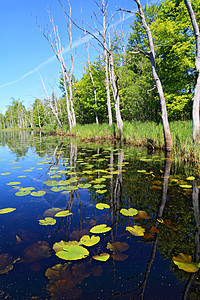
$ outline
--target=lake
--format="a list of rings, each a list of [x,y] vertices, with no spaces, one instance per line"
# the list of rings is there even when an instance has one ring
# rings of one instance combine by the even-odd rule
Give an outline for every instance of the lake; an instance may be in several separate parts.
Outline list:
[[[146,149],[108,144],[89,144],[59,136],[51,136],[32,131],[0,132],[0,281],[0,299],[85,299],[89,300],[100,299],[200,299],[199,270],[200,231],[199,204],[199,186],[192,173],[192,167],[187,169],[182,165],[177,166],[173,159],[165,156],[163,152],[148,153]]]

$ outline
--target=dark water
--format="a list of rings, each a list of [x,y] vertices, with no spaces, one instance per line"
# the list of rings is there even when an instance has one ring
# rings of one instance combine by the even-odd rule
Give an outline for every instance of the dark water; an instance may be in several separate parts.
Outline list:
[[[186,180],[192,173],[176,167],[173,160],[165,158],[163,153],[148,154],[146,150],[129,147],[120,148],[115,145],[99,145],[83,144],[60,137],[44,136],[38,132],[14,132],[0,133],[0,209],[15,208],[15,210],[8,213],[0,214],[0,299],[146,299],[200,299],[200,288],[198,264],[200,247],[199,238],[199,197],[198,182],[194,180]],[[100,241],[92,247],[81,245],[90,252],[86,258],[71,261],[58,258],[52,246],[61,241],[79,241],[83,235],[100,236]],[[192,265],[196,267],[195,272],[187,272],[178,268],[172,259],[180,254],[191,255]],[[105,233],[94,234],[89,231],[93,226],[102,224],[108,225],[112,229]],[[126,229],[136,225],[144,232],[141,236],[135,236]],[[138,213],[134,216],[126,216],[122,214],[121,209],[137,208]],[[47,216],[57,220],[54,225],[40,225],[38,220],[44,220]],[[92,257],[107,252],[110,256],[107,261],[98,261]],[[74,214],[64,217],[55,217],[56,212],[66,210]],[[21,188],[33,187],[26,195],[18,196]],[[107,203],[109,207],[102,210],[96,208],[96,203]],[[90,184],[87,189],[79,184]],[[63,190],[55,191],[59,186],[63,186]],[[41,196],[32,193],[43,191]],[[68,179],[68,184],[61,184]]]

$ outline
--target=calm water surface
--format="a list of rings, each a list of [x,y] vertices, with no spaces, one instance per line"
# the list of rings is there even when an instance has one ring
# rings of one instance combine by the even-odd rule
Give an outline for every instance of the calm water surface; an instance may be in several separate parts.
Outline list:
[[[184,166],[177,168],[172,159],[166,159],[163,153],[148,154],[146,150],[110,145],[101,145],[81,144],[76,141],[58,137],[44,136],[37,132],[13,132],[0,132],[0,284],[0,299],[107,299],[200,299],[199,269],[197,264],[195,272],[187,272],[178,268],[172,259],[181,253],[191,255],[192,267],[198,262],[200,245],[199,240],[200,225],[199,214],[199,197],[198,182],[192,178],[192,172],[184,171]],[[68,254],[69,248],[55,250],[55,243],[63,242],[65,247],[70,240],[80,249],[80,239],[84,236],[100,236],[100,241],[92,246],[81,244],[87,251],[86,258],[76,257],[72,260],[63,259],[56,255],[60,251]],[[102,224],[109,227],[107,232],[99,233],[89,232],[93,227]],[[109,258],[105,261],[96,260],[95,257],[103,253],[109,254]],[[67,210],[72,214],[62,217],[55,216],[58,212]],[[48,218],[55,224],[43,225],[41,220]],[[127,216],[129,207],[134,209],[134,216]],[[97,203],[108,204],[107,208],[99,209]],[[6,213],[5,208],[14,208]],[[129,233],[130,227],[137,230]],[[76,249],[72,247],[72,256]]]

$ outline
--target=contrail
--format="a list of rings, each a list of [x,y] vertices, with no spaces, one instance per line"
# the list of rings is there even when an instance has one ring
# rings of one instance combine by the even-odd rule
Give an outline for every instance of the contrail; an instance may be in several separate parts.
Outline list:
[[[9,82],[2,85],[0,85],[0,88],[3,88],[9,86],[18,82],[22,80],[30,75],[35,73],[39,71],[42,67],[51,63],[56,60],[55,54],[49,58],[30,71],[26,73],[17,79]],[[73,43],[73,48],[77,47],[85,43],[85,38],[87,42],[93,38],[91,35],[86,35],[88,36],[81,38],[77,43],[77,41]],[[119,20],[117,21],[108,27],[112,28],[115,26],[120,24],[121,22],[121,20]],[[68,46],[63,49],[63,54],[64,54],[70,51],[70,46]],[[126,20],[132,17],[132,14],[126,16],[125,19]]]

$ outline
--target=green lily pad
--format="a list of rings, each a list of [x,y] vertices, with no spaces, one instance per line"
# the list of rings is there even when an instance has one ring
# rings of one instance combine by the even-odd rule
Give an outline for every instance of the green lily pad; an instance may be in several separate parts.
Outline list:
[[[96,233],[96,234],[100,233],[104,233],[109,231],[113,228],[107,226],[106,224],[100,224],[102,225],[98,225],[91,228],[90,231],[92,233]]]
[[[185,179],[187,180],[191,180],[191,181],[195,180],[195,177],[194,176],[190,176]]]
[[[12,173],[9,172],[5,172],[7,173],[1,173],[0,175],[8,175]]]
[[[145,170],[137,170],[138,173],[145,173],[147,171]]]
[[[62,191],[66,189],[66,187],[62,186],[58,187],[53,187],[52,186],[51,191],[58,192]]]
[[[106,208],[110,208],[110,205],[103,203],[98,203],[97,205],[96,203],[96,208],[102,210]]]
[[[187,189],[191,189],[192,187],[192,185],[182,184],[183,185],[178,185],[182,188]]]
[[[16,208],[3,208],[5,209],[0,209],[0,214],[4,214],[12,212],[16,210]]]
[[[77,245],[79,244],[78,241],[72,241],[66,242],[62,240],[60,242],[56,242],[53,246],[53,249],[56,253],[63,250],[63,247],[67,245]]]
[[[59,182],[55,181],[47,180],[49,181],[45,181],[44,184],[48,186],[53,186],[51,187],[56,186],[59,184],[57,183]]]
[[[98,189],[100,189],[106,187],[106,185],[103,185],[97,184],[93,186],[93,188]]]
[[[70,210],[64,210],[66,211],[61,211],[56,214],[55,217],[65,217],[73,214],[70,212],[68,211]]]
[[[25,196],[30,194],[32,192],[30,190],[22,191],[21,190],[15,193],[16,196]]]
[[[22,183],[20,182],[11,182],[7,183],[7,185],[18,185]]]
[[[132,227],[126,227],[126,230],[130,232],[132,235],[137,236],[144,236],[145,229],[140,226],[136,225]]]
[[[47,217],[43,220],[38,220],[40,225],[46,225],[44,226],[49,225],[55,225],[56,221],[55,219],[50,217]]]
[[[68,186],[67,185],[66,190],[72,191],[73,190],[77,190],[78,188],[78,186]]]
[[[57,256],[62,259],[67,260],[77,260],[82,259],[88,256],[89,255],[89,251],[85,248],[81,246],[77,245],[65,245],[63,248],[63,250],[56,253]]]
[[[25,175],[20,175],[16,177],[20,178],[25,178],[27,176]]]
[[[98,236],[94,236],[94,234],[91,238],[89,235],[84,235],[80,240],[79,244],[81,245],[88,246],[88,247],[92,246],[96,244],[100,241],[100,237]]]
[[[102,254],[93,256],[93,259],[100,261],[107,261],[109,259],[110,255],[111,254],[105,253],[100,253]]]
[[[36,196],[37,197],[42,196],[46,194],[46,191],[41,191],[43,190],[37,192],[33,192],[32,191],[31,196]]]
[[[24,187],[26,188],[21,188],[20,191],[31,191],[36,189],[33,187]]]
[[[96,190],[96,193],[103,194],[107,192],[107,190]]]
[[[57,175],[52,175],[51,178],[60,178],[62,176],[60,175],[55,174]]]
[[[91,187],[91,184],[87,183],[89,184],[85,183],[87,184],[80,184],[79,183],[78,188],[83,188],[87,189]]]
[[[190,255],[182,254],[184,253],[179,253],[177,257],[174,256],[172,259],[173,262],[177,265],[179,269],[186,271],[184,272],[194,273],[198,271],[200,267],[200,263],[196,263],[192,262],[192,257]]]
[[[121,209],[120,212],[122,214],[125,216],[133,216],[137,215],[138,211],[138,210],[131,208],[127,209]]]

